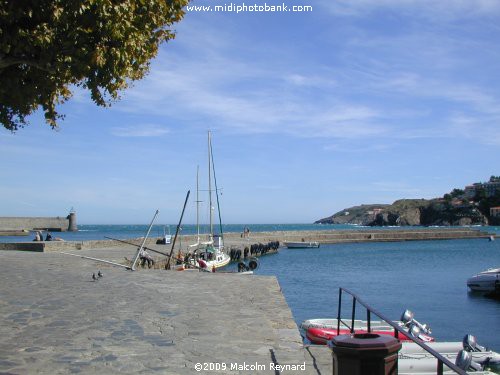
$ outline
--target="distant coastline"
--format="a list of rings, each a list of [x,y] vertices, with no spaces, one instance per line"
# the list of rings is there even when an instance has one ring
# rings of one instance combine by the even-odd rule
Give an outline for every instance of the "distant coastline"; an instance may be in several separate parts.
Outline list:
[[[454,189],[441,198],[429,199],[404,199],[398,200],[391,204],[366,204],[347,208],[330,216],[316,221],[317,224],[354,224],[368,226],[437,226],[500,225],[500,176],[491,176],[490,181],[483,183],[476,183],[467,186],[463,189]]]

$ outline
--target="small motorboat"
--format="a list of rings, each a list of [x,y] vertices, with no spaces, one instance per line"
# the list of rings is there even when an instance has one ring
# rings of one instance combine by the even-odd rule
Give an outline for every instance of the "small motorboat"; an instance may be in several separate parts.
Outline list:
[[[472,291],[483,292],[500,292],[500,268],[493,268],[482,272],[472,277],[467,280],[467,285]]]
[[[478,345],[474,336],[469,334],[464,337],[463,342],[432,342],[426,343],[429,347],[433,349],[465,371],[472,371],[475,373],[479,371],[484,374],[492,374],[500,371],[500,354],[482,346]],[[436,359],[424,349],[418,345],[412,342],[403,342],[402,347],[398,354],[398,374],[413,374],[417,373],[422,374],[436,374]],[[455,373],[445,366],[443,371]]]
[[[320,244],[316,241],[310,242],[300,241],[302,242],[284,242],[284,245],[288,248],[296,248],[294,249],[301,248],[319,248]]]
[[[337,319],[328,318],[326,319],[313,319],[307,320],[301,323],[300,328],[304,333],[308,328],[337,328]],[[380,329],[378,328],[387,329],[392,329],[388,323],[381,321],[371,321],[371,329]],[[367,329],[367,322],[362,320],[354,320],[354,330],[356,331],[360,329]],[[395,321],[394,323],[399,323],[399,321]]]
[[[337,335],[337,328],[318,328],[312,327],[306,330],[306,338],[314,344],[325,345]],[[430,342],[435,341],[433,337],[423,334],[418,330],[405,329],[406,332],[398,337],[400,341],[411,341],[410,335],[425,342]],[[391,329],[387,329],[377,328],[378,329],[371,328],[370,332],[375,334],[384,335],[389,335],[394,336],[394,330],[391,326]],[[340,329],[338,332],[339,335],[350,334],[350,329]],[[359,329],[355,331],[358,334],[368,333],[368,329]]]
[[[325,345],[333,338],[338,335],[349,334],[352,332],[347,327],[343,326],[337,331],[338,319],[313,319],[304,321],[300,326],[302,336],[306,338],[314,344]],[[426,324],[422,324],[414,319],[414,315],[410,310],[405,310],[400,321],[393,322],[406,331],[403,336],[399,336],[400,341],[406,341],[411,340],[410,336],[417,338],[425,342],[431,342],[435,339],[430,336],[432,330]],[[394,328],[386,322],[380,321],[370,321],[370,332],[385,335],[394,335]],[[360,320],[355,320],[353,330],[357,333],[368,333],[368,322]]]

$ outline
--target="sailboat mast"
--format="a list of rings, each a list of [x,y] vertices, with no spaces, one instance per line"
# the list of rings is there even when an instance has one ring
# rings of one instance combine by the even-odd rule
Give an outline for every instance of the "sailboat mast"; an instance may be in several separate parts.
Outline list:
[[[199,216],[199,202],[200,204],[199,195],[199,164],[197,167],[197,179],[196,186],[197,184],[196,208],[196,216],[197,236],[197,243],[199,246],[200,240],[200,235]]]
[[[208,189],[209,195],[209,203],[210,233],[210,240],[214,239],[213,238],[214,231],[213,230],[213,225],[212,210],[213,212],[212,204],[212,200],[211,179],[211,133],[212,132],[208,131],[208,181],[209,185]]]
[[[215,167],[212,148],[211,141],[210,139],[210,148],[211,162],[213,170],[214,181],[216,197],[219,222],[219,233],[221,238],[223,238],[223,233],[221,215],[219,199],[218,189],[216,175],[215,171]]]

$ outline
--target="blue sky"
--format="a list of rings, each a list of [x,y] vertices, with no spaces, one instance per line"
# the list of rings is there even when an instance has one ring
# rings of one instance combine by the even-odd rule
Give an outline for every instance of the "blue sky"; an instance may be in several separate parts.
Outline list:
[[[184,222],[195,222],[196,166],[200,165],[200,187],[206,190],[206,131],[211,128],[218,183],[223,190],[221,205],[224,223],[307,223],[330,215],[344,208],[364,203],[388,203],[401,198],[434,198],[459,187],[500,174],[500,2],[493,0],[289,0],[286,5],[312,5],[312,12],[243,12],[188,12],[176,28],[178,38],[163,46],[147,77],[122,93],[122,99],[110,108],[99,108],[90,101],[88,92],[76,91],[73,98],[58,109],[67,116],[57,132],[50,129],[39,114],[31,116],[31,125],[14,134],[0,129],[1,216],[63,216],[74,206],[80,223],[148,223],[156,209],[160,209],[159,223],[176,223],[188,188],[192,194]],[[192,5],[225,5],[223,0],[195,0]],[[206,192],[201,192],[203,221],[207,216]]]

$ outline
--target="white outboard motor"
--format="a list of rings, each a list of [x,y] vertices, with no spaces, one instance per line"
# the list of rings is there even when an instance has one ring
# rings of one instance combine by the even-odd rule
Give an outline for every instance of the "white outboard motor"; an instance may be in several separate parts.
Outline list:
[[[455,363],[457,366],[465,371],[482,371],[483,367],[478,363],[472,361],[472,356],[469,352],[465,350],[461,350],[458,354]]]
[[[464,336],[463,341],[463,347],[465,351],[470,352],[480,352],[487,351],[487,348],[484,347],[478,344],[476,339],[475,336],[471,335],[472,334],[468,334]]]
[[[401,317],[401,321],[406,325],[408,325],[413,321],[414,317],[414,313],[407,309],[407,310],[404,311]]]
[[[405,326],[409,327],[411,330],[411,325],[415,325],[419,328],[420,328],[421,332],[425,334],[431,334],[431,328],[426,324],[422,324],[415,320],[414,317],[414,313],[409,310],[405,310],[402,315],[401,317],[401,321],[403,322]]]
[[[421,331],[419,327],[417,325],[413,324],[411,324],[409,328],[409,332],[412,337],[416,338],[420,338]]]

